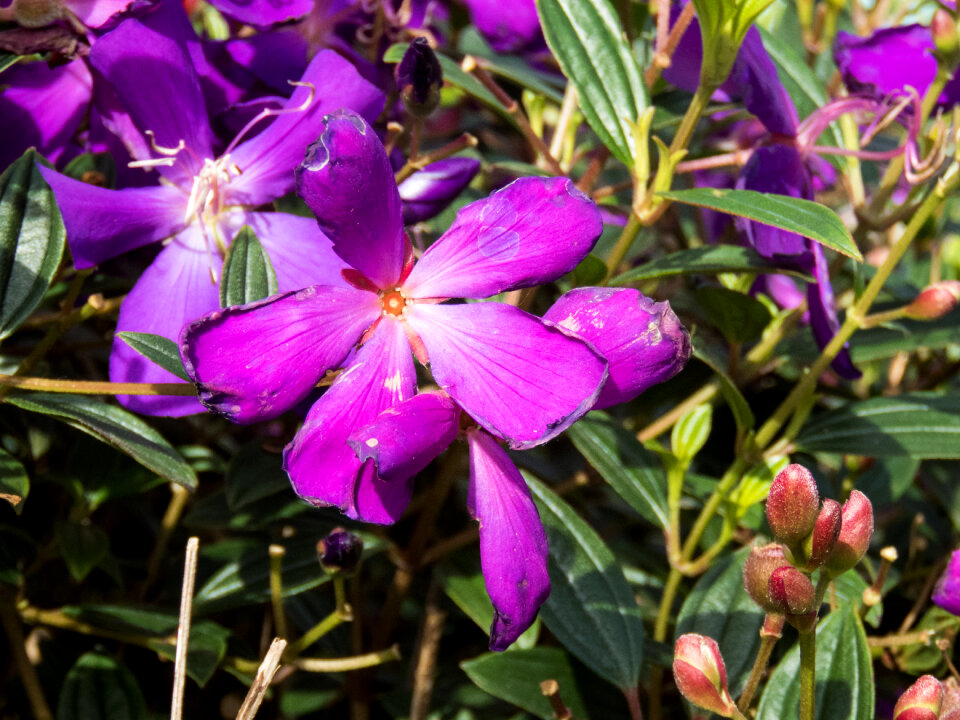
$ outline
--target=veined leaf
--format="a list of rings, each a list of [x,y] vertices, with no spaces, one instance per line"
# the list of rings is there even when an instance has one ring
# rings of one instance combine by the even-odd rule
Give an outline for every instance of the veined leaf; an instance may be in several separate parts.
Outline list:
[[[182,380],[189,381],[189,377],[184,369],[177,345],[174,341],[162,336],[149,333],[122,331],[116,335],[137,352]]]
[[[240,230],[231,243],[225,258],[219,290],[221,307],[245,304],[256,301],[277,293],[278,289],[276,274],[267,254],[251,228],[245,225]]]
[[[146,704],[135,677],[126,667],[113,658],[93,652],[81,656],[69,671],[59,691],[59,699],[57,705],[57,720],[138,720],[147,717]]]
[[[678,251],[636,267],[612,279],[611,285],[627,285],[646,280],[685,275],[703,274],[708,275],[731,272],[754,273],[782,273],[805,277],[798,273],[780,268],[749,248],[730,245],[714,245]]]

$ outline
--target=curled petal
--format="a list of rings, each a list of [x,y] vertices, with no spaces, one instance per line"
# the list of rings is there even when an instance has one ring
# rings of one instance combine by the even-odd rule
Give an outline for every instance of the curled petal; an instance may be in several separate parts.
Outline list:
[[[532,624],[540,607],[549,595],[550,583],[547,568],[548,548],[546,534],[529,490],[518,470],[494,438],[476,428],[467,432],[470,451],[470,483],[468,493],[468,506],[472,515],[480,524],[480,542],[481,566],[487,590],[494,607],[494,618],[490,632],[490,650],[504,651]]]
[[[379,287],[384,289],[396,287],[403,265],[405,248],[400,198],[386,151],[373,129],[357,114],[344,109],[325,117],[320,138],[308,148],[306,157],[296,170],[297,191],[314,213],[321,228],[333,242],[335,252]]]
[[[197,385],[201,401],[207,408],[235,422],[244,424],[276,417],[303,400],[328,370],[339,365],[367,327],[377,318],[379,305],[373,294],[350,288],[313,286],[246,305],[217,310],[184,328],[180,338],[180,352],[189,376]]]
[[[596,205],[567,178],[528,177],[517,180],[486,198],[470,204],[460,210],[453,224],[442,237],[427,250],[404,284],[406,295],[416,298],[487,297],[503,291],[533,286],[554,280],[573,269],[591,250],[602,232],[602,221]]]
[[[368,342],[361,346],[352,365],[342,373],[311,409],[301,429],[284,451],[284,466],[298,495],[316,506],[336,506],[349,517],[386,525],[398,519],[409,501],[412,488],[410,481],[389,482],[379,478],[373,460],[361,461],[347,442],[349,437],[375,420],[384,410],[413,396],[416,391],[416,374],[406,336],[400,324],[391,318],[384,318]]]
[[[606,378],[606,362],[586,344],[512,306],[489,302],[459,305],[414,305],[407,308],[407,321],[421,339],[427,351],[433,375],[439,386],[459,403],[480,425],[518,449],[536,446],[558,435],[592,407]]]
[[[829,267],[819,244],[811,242],[814,262],[813,273],[815,282],[808,284],[807,290],[810,324],[818,347],[822,349],[827,346],[839,329],[840,325],[836,313],[833,290],[829,275]],[[863,374],[854,366],[849,351],[849,344],[845,344],[831,363],[831,367],[843,378],[854,380]]]
[[[609,376],[593,409],[601,409],[630,400],[651,386],[667,380],[683,368],[691,353],[689,335],[667,303],[656,303],[635,289],[625,288],[580,288],[566,293],[543,316],[545,322],[559,326],[589,342],[608,362]]]

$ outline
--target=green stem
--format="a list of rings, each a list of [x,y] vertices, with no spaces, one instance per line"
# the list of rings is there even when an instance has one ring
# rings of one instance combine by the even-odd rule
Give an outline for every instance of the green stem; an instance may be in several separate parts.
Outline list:
[[[603,283],[605,285],[614,274],[626,255],[642,228],[642,224],[635,212],[631,212],[630,216],[626,225],[620,235],[606,262],[607,270]]]
[[[737,703],[738,709],[743,713],[747,713],[760,682],[766,671],[772,651],[777,642],[782,636],[783,616],[775,616],[768,614],[760,632],[761,638],[761,645],[744,689]]]
[[[670,466],[667,473],[668,493],[668,504],[669,524],[667,532],[668,556],[671,565],[675,565],[681,562],[680,543],[680,505],[682,497],[682,491],[685,474],[685,469],[676,465]]]
[[[269,561],[269,583],[272,609],[277,637],[287,639],[287,626],[283,604],[282,565],[286,549],[282,546],[273,544],[268,547]]]
[[[748,469],[749,465],[747,461],[742,458],[737,458],[721,479],[711,496],[701,511],[683,547],[683,558],[688,561],[693,555],[710,521],[727,495],[741,478],[742,474]]]
[[[800,650],[801,656],[800,677],[801,687],[799,720],[815,720],[815,665],[816,643],[816,629],[811,630],[800,634]]]
[[[295,658],[332,630],[351,618],[343,614],[338,610],[334,610],[295,642],[290,644],[284,654],[287,658]]]
[[[669,148],[670,157],[676,152],[686,149],[703,112],[705,111],[716,88],[699,85],[694,95]]]
[[[654,640],[661,643],[665,641],[667,636],[672,608],[683,575],[676,568],[671,567],[670,572],[663,591],[654,630]],[[651,720],[660,720],[662,715],[661,700],[661,689],[663,673],[663,669],[655,666],[651,669],[650,682],[650,714]]]

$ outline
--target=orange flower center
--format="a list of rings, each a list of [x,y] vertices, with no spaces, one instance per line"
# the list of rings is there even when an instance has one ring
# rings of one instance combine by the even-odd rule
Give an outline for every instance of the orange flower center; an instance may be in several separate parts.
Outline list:
[[[396,316],[400,316],[404,309],[406,303],[403,294],[397,289],[385,292],[381,296],[381,303],[384,313]]]

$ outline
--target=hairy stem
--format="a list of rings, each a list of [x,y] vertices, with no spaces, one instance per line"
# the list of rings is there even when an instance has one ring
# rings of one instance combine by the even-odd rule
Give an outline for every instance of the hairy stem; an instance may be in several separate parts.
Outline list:
[[[816,635],[815,628],[809,631],[800,633],[800,651],[801,655],[800,678],[801,687],[799,720],[815,720],[815,669]]]

